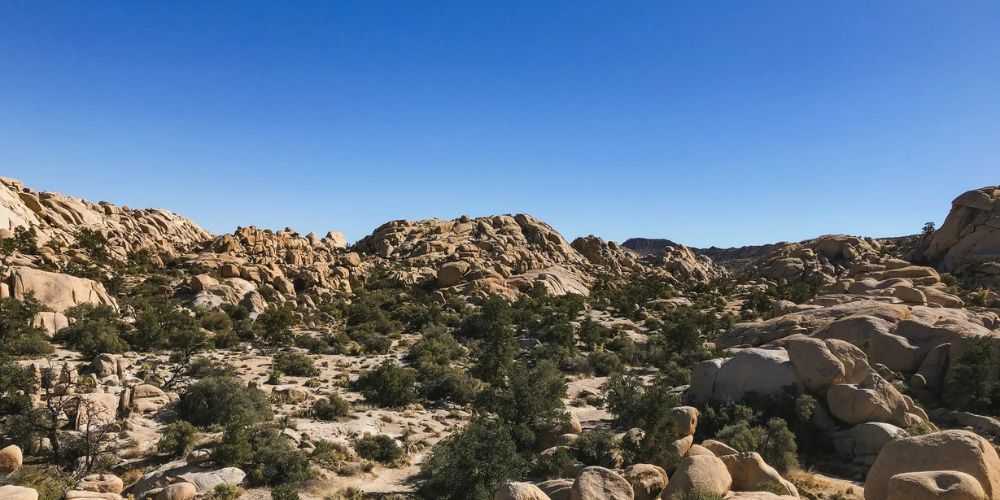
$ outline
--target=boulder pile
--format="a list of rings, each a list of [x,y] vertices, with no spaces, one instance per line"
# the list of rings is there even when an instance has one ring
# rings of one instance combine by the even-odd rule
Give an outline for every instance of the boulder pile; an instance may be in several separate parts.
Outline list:
[[[535,484],[519,482],[511,482],[501,485],[494,496],[495,500],[527,499],[536,500],[641,500],[687,498],[694,493],[729,498],[763,498],[798,499],[799,494],[795,486],[784,478],[756,452],[743,453],[717,441],[708,440],[700,444],[694,444],[694,434],[697,428],[698,410],[692,407],[678,407],[671,409],[676,425],[676,439],[671,445],[672,463],[660,465],[637,463],[622,469],[596,466],[578,467],[573,479],[554,479]],[[779,490],[780,494],[770,493]]]

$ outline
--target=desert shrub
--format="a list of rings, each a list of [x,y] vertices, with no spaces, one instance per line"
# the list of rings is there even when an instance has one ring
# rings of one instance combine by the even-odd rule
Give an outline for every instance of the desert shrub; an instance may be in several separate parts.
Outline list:
[[[350,404],[338,395],[331,395],[326,398],[318,399],[313,405],[311,409],[311,413],[313,417],[320,420],[333,421],[346,416],[350,410]]]
[[[672,285],[662,276],[638,274],[625,281],[617,281],[604,277],[597,282],[591,291],[590,299],[593,304],[600,305],[605,302],[622,315],[637,319],[640,308],[651,300],[672,297],[674,293]]]
[[[565,447],[555,447],[549,449],[544,452],[537,455],[532,466],[530,475],[548,480],[549,479],[561,478],[571,473],[572,468],[576,461],[571,450]]]
[[[292,344],[294,337],[292,330],[297,321],[294,311],[286,307],[272,306],[261,312],[253,323],[253,330],[255,339],[265,345],[272,346],[284,346]]]
[[[594,320],[590,316],[586,316],[580,323],[577,333],[579,340],[585,344],[589,348],[593,348],[602,345],[613,337],[614,331]]]
[[[157,450],[161,453],[168,454],[175,457],[184,456],[191,451],[200,437],[198,429],[186,421],[179,421],[166,426],[161,434],[160,439],[157,444]]]
[[[177,411],[182,418],[197,426],[205,426],[215,424],[223,425],[233,422],[244,422],[271,419],[271,410],[267,395],[256,389],[249,388],[239,379],[228,377],[209,377],[193,384],[184,392],[177,404]]]
[[[947,386],[955,390],[946,392],[945,398],[959,409],[993,415],[1000,414],[1000,381],[995,377],[999,362],[994,345],[995,341],[991,338],[984,337],[971,340],[967,349],[956,358],[948,372]]]
[[[29,414],[32,407],[31,395],[34,394],[35,380],[34,374],[28,368],[20,366],[16,361],[0,351],[0,443],[6,444],[11,443],[17,444],[25,450],[32,450],[33,435],[31,425],[32,421]]]
[[[0,485],[7,484],[12,484],[27,487],[36,490],[39,500],[60,500],[64,498],[65,492],[69,490],[78,482],[78,478],[55,465],[45,465],[39,466],[25,464],[24,466],[4,478]]]
[[[375,435],[366,435],[356,440],[354,448],[359,457],[387,464],[397,463],[404,455],[404,450],[394,439],[389,436],[382,434]]]
[[[377,331],[370,323],[350,329],[347,334],[349,339],[361,345],[364,352],[368,354],[385,354],[389,352],[392,346],[392,339],[388,334]]]
[[[295,337],[295,345],[300,348],[306,349],[312,354],[330,354],[334,352],[330,344],[325,339],[306,334],[301,334]]]
[[[614,435],[611,431],[604,429],[589,429],[582,432],[579,436],[574,446],[577,460],[586,465],[599,465],[602,461],[616,450],[617,446]]]
[[[8,256],[16,252],[28,255],[33,255],[38,253],[37,237],[34,230],[21,226],[19,226],[14,229],[14,236],[10,238],[0,238],[0,254]]]
[[[238,486],[223,483],[216,485],[211,494],[208,498],[211,500],[237,500],[241,494],[241,490]]]
[[[794,435],[784,420],[779,418],[773,418],[768,420],[765,426],[751,426],[745,421],[726,426],[719,431],[715,438],[742,452],[757,452],[770,465],[782,472],[786,472],[797,465],[797,446]]]
[[[51,353],[53,349],[47,338],[43,329],[34,326],[32,322],[36,314],[44,310],[43,305],[34,298],[33,294],[30,293],[20,300],[11,297],[0,299],[0,353],[16,355],[38,355]]]
[[[416,378],[412,369],[406,368],[387,360],[374,370],[362,374],[354,384],[355,388],[364,396],[365,400],[382,407],[400,407],[416,401]]]
[[[298,485],[314,476],[306,453],[292,447],[288,440],[282,437],[274,426],[269,424],[254,424],[250,425],[240,422],[232,422],[226,426],[222,441],[213,452],[213,460],[221,465],[242,467],[246,472],[249,485],[267,485],[272,487],[282,485]]]
[[[137,300],[132,305],[137,310],[134,327],[126,340],[134,347],[141,350],[150,350],[156,348],[168,348],[173,351],[173,358],[180,362],[186,362],[196,353],[209,345],[209,340],[198,321],[187,311],[166,300]]]
[[[601,376],[607,376],[613,373],[623,370],[623,363],[615,353],[606,351],[592,352],[587,358],[588,363],[596,375]]]
[[[55,338],[70,348],[79,351],[89,358],[102,353],[122,353],[129,350],[130,346],[124,339],[129,330],[129,326],[123,322],[115,309],[110,306],[104,305],[81,304],[65,310],[65,314],[70,321],[70,325],[58,332]]]
[[[478,312],[466,317],[459,328],[459,335],[481,340],[476,367],[474,371],[477,376],[483,380],[491,383],[500,383],[510,371],[518,348],[515,341],[515,329],[510,305],[501,297],[493,296],[486,301]]]
[[[641,428],[644,432],[642,440],[625,450],[634,461],[652,463],[668,469],[673,466],[676,458],[671,452],[670,444],[675,438],[674,421],[668,409],[680,405],[680,398],[671,391],[673,387],[662,378],[658,377],[649,385],[644,385],[639,378],[631,375],[614,374],[605,385],[606,402],[609,409],[615,416],[615,424],[623,428]]]
[[[474,401],[482,388],[482,383],[459,368],[439,365],[425,365],[418,372],[420,396],[429,401],[448,400],[457,404],[466,404]]]
[[[406,357],[409,362],[418,370],[426,366],[448,366],[453,361],[461,358],[464,353],[464,349],[461,345],[448,331],[442,324],[429,324],[422,329],[420,339],[412,345]]]
[[[215,360],[207,357],[195,357],[187,365],[186,375],[192,378],[199,379],[213,377],[235,377],[237,373],[236,368],[227,362]]]
[[[281,352],[273,355],[273,362],[274,368],[286,375],[304,377],[311,377],[319,375],[319,371],[315,366],[313,360],[307,356],[303,354],[292,352]]]
[[[539,434],[560,426],[566,421],[565,407],[561,398],[565,395],[566,387],[564,377],[553,362],[541,362],[531,368],[520,363],[514,368],[504,384],[492,387],[484,393],[479,404],[480,408],[495,413],[508,427],[520,449],[525,450],[533,448]]]
[[[418,491],[427,498],[463,500],[491,500],[497,488],[503,481],[520,479],[528,470],[528,465],[523,456],[518,453],[516,444],[506,426],[501,422],[476,416],[464,429],[452,434],[435,445],[427,458],[421,465],[422,480]]]
[[[299,500],[298,487],[294,485],[279,485],[271,489],[271,496],[272,500]]]
[[[698,437],[702,439],[715,438],[725,427],[743,423],[751,427],[766,427],[771,420],[779,419],[790,429],[798,446],[806,457],[821,457],[825,454],[833,451],[832,444],[826,432],[816,424],[813,415],[815,411],[820,411],[819,404],[812,395],[801,393],[793,387],[787,387],[777,393],[765,395],[755,394],[748,394],[743,400],[721,404],[707,404],[702,406],[697,433]]]

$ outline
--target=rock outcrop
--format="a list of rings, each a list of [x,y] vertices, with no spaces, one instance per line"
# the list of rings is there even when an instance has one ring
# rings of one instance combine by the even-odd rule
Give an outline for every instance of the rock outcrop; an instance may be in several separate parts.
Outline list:
[[[952,202],[952,208],[941,227],[937,230],[922,249],[922,255],[944,271],[961,275],[970,278],[975,282],[995,286],[1000,284],[1000,186],[990,186],[963,193]]]

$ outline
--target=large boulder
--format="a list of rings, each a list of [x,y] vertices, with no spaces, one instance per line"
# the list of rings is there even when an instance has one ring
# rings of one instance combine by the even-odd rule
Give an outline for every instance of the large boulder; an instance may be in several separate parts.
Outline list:
[[[667,488],[661,496],[668,499],[678,496],[682,498],[696,490],[711,495],[723,496],[732,486],[732,478],[725,463],[718,457],[706,455],[696,455],[687,457],[680,463],[677,469],[669,479]]]
[[[950,471],[962,472],[971,476],[979,483],[988,498],[995,498],[1000,495],[1000,458],[991,443],[973,432],[960,430],[949,430],[920,436],[894,440],[884,446],[868,473],[865,485],[865,500],[890,500],[890,479],[897,474],[915,472],[938,471],[945,467]]]
[[[574,481],[569,479],[555,479],[546,481],[537,484],[537,487],[548,496],[550,500],[571,500],[572,493],[571,492]]]
[[[693,375],[689,394],[698,401],[702,401],[701,397],[708,396],[707,400],[724,401],[734,401],[743,399],[748,393],[767,394],[775,394],[788,387],[800,390],[802,386],[794,367],[789,360],[788,353],[783,349],[750,348],[739,351],[730,358],[720,363],[710,360],[699,364],[695,369],[699,374],[698,378]]]
[[[548,496],[534,484],[521,482],[506,482],[500,486],[494,496],[494,500],[550,500]]]
[[[989,500],[979,482],[972,476],[963,472],[951,471],[926,471],[895,474],[889,480],[888,487],[889,493],[888,500]]]
[[[23,461],[23,457],[22,450],[16,445],[10,445],[0,450],[0,473],[8,474],[16,471],[21,468]]]
[[[59,273],[55,273],[22,266],[13,266],[8,272],[6,281],[9,287],[11,296],[20,300],[30,293],[45,306],[55,312],[63,312],[71,307],[82,304],[107,305],[117,308],[117,304],[107,292],[102,284],[92,280]]]
[[[831,413],[838,419],[850,425],[854,425],[869,422],[886,422],[904,428],[922,420],[920,416],[911,412],[907,400],[893,385],[873,372],[868,375],[860,384],[836,384],[827,391],[827,402]]]
[[[675,426],[675,434],[679,437],[686,437],[694,434],[696,430],[698,422],[699,412],[697,408],[689,406],[676,407],[671,409],[671,414],[673,418]]]
[[[461,261],[445,263],[437,272],[437,282],[440,287],[450,287],[458,284],[470,267],[468,263]]]
[[[634,498],[634,494],[632,486],[625,478],[611,470],[595,466],[591,466],[583,469],[574,481],[571,491],[571,499],[576,500],[630,500]]]
[[[885,445],[890,442],[906,435],[904,430],[891,424],[879,422],[866,422],[838,432],[832,436],[836,451],[843,456],[851,458],[856,462],[869,465],[873,462]]]
[[[38,493],[35,489],[12,485],[0,486],[0,499],[5,500],[38,500]]]
[[[153,497],[153,500],[192,500],[199,494],[196,488],[193,484],[185,482],[179,482],[167,486],[158,491]]]
[[[627,468],[623,471],[623,475],[632,487],[635,500],[653,500],[659,498],[660,494],[665,488],[668,482],[668,477],[665,471],[660,467],[649,464],[636,464]]]

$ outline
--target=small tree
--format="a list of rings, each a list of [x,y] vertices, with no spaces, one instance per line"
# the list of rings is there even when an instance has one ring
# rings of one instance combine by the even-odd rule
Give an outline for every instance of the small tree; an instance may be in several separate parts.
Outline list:
[[[205,426],[215,424],[224,425],[233,421],[249,422],[271,419],[270,402],[264,393],[256,389],[249,388],[240,380],[229,377],[210,377],[191,385],[178,401],[177,410],[181,417],[197,426]]]
[[[528,470],[528,463],[517,450],[517,446],[506,425],[501,422],[477,416],[463,429],[452,434],[434,446],[429,456],[421,465],[422,481],[419,488],[420,493],[428,498],[463,500],[491,500],[496,490],[503,481],[520,479]]]
[[[387,360],[374,370],[362,374],[354,384],[357,389],[364,396],[365,400],[384,407],[400,407],[416,401],[416,378],[412,369],[401,367],[391,361]]]
[[[19,355],[35,355],[51,353],[53,349],[47,340],[43,329],[33,325],[34,317],[45,309],[41,303],[35,299],[33,293],[29,292],[20,300],[11,297],[0,299],[0,353]]]

